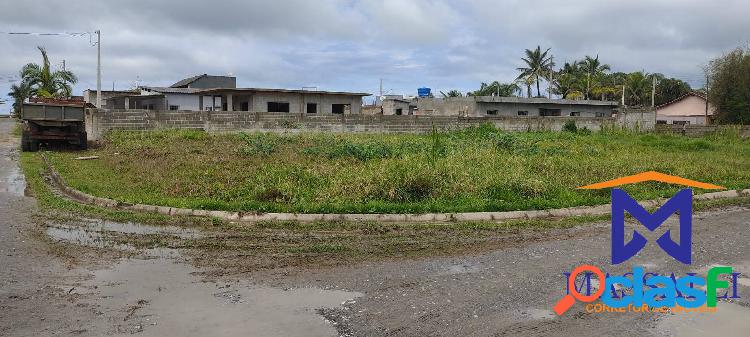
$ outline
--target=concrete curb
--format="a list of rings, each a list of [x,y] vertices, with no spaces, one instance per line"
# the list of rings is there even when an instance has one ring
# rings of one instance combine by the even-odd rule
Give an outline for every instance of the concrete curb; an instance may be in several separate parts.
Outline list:
[[[306,222],[331,221],[363,222],[368,221],[390,223],[439,223],[462,222],[500,222],[508,220],[520,220],[585,216],[597,216],[610,214],[611,205],[585,206],[545,210],[494,212],[438,213],[412,214],[311,214],[289,213],[259,213],[201,210],[150,205],[126,203],[111,199],[94,196],[69,187],[48,160],[46,156],[42,154],[49,175],[56,186],[63,194],[69,198],[82,203],[120,210],[157,213],[173,216],[189,216],[212,217],[224,220],[245,222],[280,221]],[[695,195],[693,199],[700,201],[733,198],[744,196],[750,196],[750,189],[740,191],[736,190],[722,191]],[[664,203],[666,199],[657,199],[638,202],[645,207],[657,207]]]

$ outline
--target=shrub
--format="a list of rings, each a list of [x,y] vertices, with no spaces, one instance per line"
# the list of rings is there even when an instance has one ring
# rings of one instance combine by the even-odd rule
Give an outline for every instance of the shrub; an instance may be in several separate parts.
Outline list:
[[[259,201],[266,202],[284,202],[289,200],[288,196],[284,193],[275,187],[270,187],[272,188],[267,188],[256,194],[255,199]]]
[[[248,134],[243,132],[239,134],[239,137],[247,143],[239,149],[239,152],[245,155],[262,155],[266,156],[270,155],[276,151],[276,148],[279,142],[279,136],[274,134],[268,133],[269,134],[258,133]]]
[[[302,152],[309,155],[323,155],[330,159],[348,157],[352,157],[362,161],[366,161],[370,160],[397,157],[401,153],[399,149],[387,143],[375,141],[370,141],[362,143],[356,143],[337,139],[335,140],[323,140],[320,144],[303,149]]]
[[[506,150],[510,151],[515,149],[518,143],[516,136],[510,133],[502,133],[497,135],[495,139],[495,146],[499,149]]]
[[[578,131],[577,125],[576,125],[575,121],[571,120],[567,120],[564,124],[562,128],[562,131],[574,133],[577,133]]]

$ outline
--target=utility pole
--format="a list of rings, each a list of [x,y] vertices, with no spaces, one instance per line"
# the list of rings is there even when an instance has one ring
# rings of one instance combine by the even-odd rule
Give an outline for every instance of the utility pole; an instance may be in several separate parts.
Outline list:
[[[379,89],[379,95],[375,100],[375,104],[376,104],[380,103],[382,106],[383,96],[383,79],[381,78],[379,79],[380,84]]]
[[[622,92],[621,105],[624,106],[625,106],[625,85],[623,84],[622,88]]]
[[[101,109],[102,105],[101,81],[101,35],[100,30],[96,30],[95,33],[97,36],[97,95],[96,104],[97,108]]]
[[[548,99],[551,99],[552,92],[553,74],[554,68],[553,70],[554,65],[553,56],[550,56],[550,67],[549,72],[548,91]]]
[[[709,123],[709,119],[708,115],[709,111],[709,104],[708,100],[709,96],[709,76],[707,72],[706,77],[706,86],[705,84],[706,89],[706,93],[705,98],[706,102],[705,107],[705,124],[708,125]]]
[[[64,58],[62,61],[62,70],[65,71],[66,71],[66,62]]]
[[[657,80],[656,76],[653,76],[652,89],[652,107],[654,115],[654,127],[655,129],[656,125],[658,119],[657,116],[657,112],[655,108],[655,97]]]

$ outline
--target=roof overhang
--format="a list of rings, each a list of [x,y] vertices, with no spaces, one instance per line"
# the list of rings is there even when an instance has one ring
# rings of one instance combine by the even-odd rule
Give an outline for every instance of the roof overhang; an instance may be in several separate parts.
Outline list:
[[[541,98],[506,97],[490,96],[475,96],[474,98],[477,103],[505,103],[528,104],[543,104],[566,105],[579,105],[602,106],[608,106],[615,107],[619,105],[616,101],[581,100],[555,99]]]
[[[238,94],[259,92],[266,93],[284,93],[307,94],[335,95],[356,96],[362,97],[372,95],[368,93],[345,92],[329,91],[316,91],[308,90],[286,89],[260,88],[214,88],[212,89],[206,89],[200,90],[196,93],[203,94]]]

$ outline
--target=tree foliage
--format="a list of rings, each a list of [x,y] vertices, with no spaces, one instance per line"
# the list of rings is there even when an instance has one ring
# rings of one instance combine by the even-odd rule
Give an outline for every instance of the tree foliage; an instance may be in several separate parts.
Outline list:
[[[521,58],[526,66],[517,68],[517,70],[521,72],[516,80],[532,79],[536,85],[537,92],[537,96],[541,96],[540,87],[540,79],[549,79],[549,78],[554,66],[550,52],[550,47],[543,52],[542,53],[540,46],[533,50],[525,49],[525,57]]]
[[[469,96],[490,96],[511,97],[515,96],[521,93],[521,88],[515,83],[503,83],[496,81],[489,84],[485,83],[481,83],[480,88],[473,92],[468,93]]]
[[[32,96],[33,92],[33,89],[29,83],[25,82],[21,82],[20,84],[13,84],[8,95],[13,98],[13,112],[16,116],[20,115],[21,106],[26,99]]]
[[[668,103],[693,91],[688,83],[678,79],[670,78],[665,78],[661,76],[657,83],[656,89],[655,102],[657,106]]]
[[[717,110],[716,121],[720,123],[743,124],[750,124],[750,50],[739,48],[710,62],[708,69],[709,77],[709,93],[708,97],[709,101]]]
[[[461,91],[457,90],[450,90],[447,92],[440,91],[440,92],[443,97],[443,98],[456,97],[462,97],[463,95]]]
[[[13,99],[13,110],[15,114],[18,114],[23,103],[27,99],[31,97],[54,98],[69,98],[72,93],[72,85],[77,83],[78,79],[71,71],[65,70],[52,70],[52,68],[46,50],[42,47],[37,47],[41,54],[42,60],[42,64],[30,63],[23,66],[19,72],[21,79],[21,83],[12,85],[9,94]]]
[[[23,82],[27,83],[33,87],[33,95],[46,98],[66,98],[71,96],[72,90],[71,84],[77,83],[77,77],[71,71],[65,70],[52,70],[46,50],[42,47],[38,47],[42,57],[42,64],[28,63],[21,69],[20,74]]]

